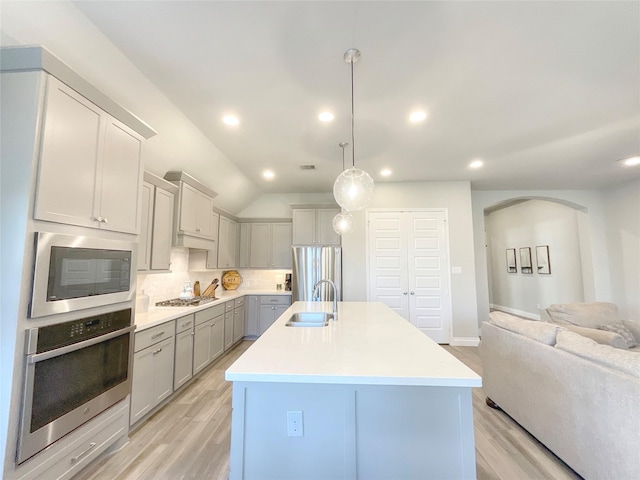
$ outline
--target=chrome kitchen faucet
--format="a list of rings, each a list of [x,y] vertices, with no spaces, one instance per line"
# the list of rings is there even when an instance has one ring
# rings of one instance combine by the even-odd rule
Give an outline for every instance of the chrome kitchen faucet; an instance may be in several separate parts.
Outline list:
[[[313,297],[319,300],[319,286],[323,283],[327,283],[331,285],[333,289],[333,311],[334,321],[337,321],[338,317],[337,312],[337,290],[336,286],[334,282],[328,279],[322,279],[317,282],[314,286]]]

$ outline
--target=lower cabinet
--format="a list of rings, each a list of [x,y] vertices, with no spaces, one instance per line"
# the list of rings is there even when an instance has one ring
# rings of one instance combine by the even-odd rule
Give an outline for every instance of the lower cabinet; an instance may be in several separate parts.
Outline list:
[[[224,319],[224,346],[225,350],[230,348],[234,342],[233,327],[234,329],[234,313],[232,309],[225,312]],[[234,302],[226,302],[232,304]]]
[[[287,295],[275,295],[271,296],[260,296],[260,304],[258,326],[258,335],[262,335],[282,314],[291,304],[291,298]]]
[[[234,301],[233,322],[233,342],[234,344],[242,339],[245,335],[245,297],[241,297]]]
[[[133,367],[130,420],[130,426],[142,418],[167,397],[171,395],[173,391],[174,351],[175,340],[173,322],[155,327],[135,334],[134,360]],[[170,329],[170,333],[166,331]]]
[[[174,370],[174,391],[190,381],[193,376],[194,329],[195,321],[195,315],[193,314],[176,319],[175,353]]]
[[[193,356],[193,375],[198,373],[216,358],[224,352],[224,303],[211,308],[195,313],[194,349]]]

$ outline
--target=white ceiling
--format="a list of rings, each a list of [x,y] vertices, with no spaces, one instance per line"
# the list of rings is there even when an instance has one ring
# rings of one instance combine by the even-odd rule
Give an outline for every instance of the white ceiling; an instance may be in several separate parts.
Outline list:
[[[342,54],[353,46],[363,53],[355,67],[355,163],[379,181],[471,181],[473,189],[555,189],[604,188],[639,176],[638,169],[622,169],[616,160],[640,154],[640,2],[360,2],[82,1],[74,4],[264,192],[328,192],[342,167],[341,141],[350,141],[350,73]],[[415,107],[427,110],[430,117],[420,125],[409,124],[406,117]],[[220,121],[227,111],[241,116],[241,126],[232,129]],[[329,125],[317,121],[319,111],[331,109],[337,118]],[[469,171],[467,164],[479,156],[486,164],[480,171]],[[260,175],[264,168],[274,169],[277,178],[267,183]],[[394,170],[386,180],[378,175],[383,166]],[[301,164],[316,164],[316,172],[300,171]]]

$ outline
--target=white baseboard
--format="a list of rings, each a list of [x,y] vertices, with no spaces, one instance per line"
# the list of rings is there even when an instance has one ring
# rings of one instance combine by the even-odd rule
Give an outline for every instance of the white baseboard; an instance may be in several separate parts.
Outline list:
[[[476,347],[478,346],[480,341],[479,337],[453,337],[450,343],[451,346]]]
[[[490,304],[490,308],[508,313],[529,319],[534,320],[540,320],[540,314],[534,314],[520,310],[508,307],[495,304]]]

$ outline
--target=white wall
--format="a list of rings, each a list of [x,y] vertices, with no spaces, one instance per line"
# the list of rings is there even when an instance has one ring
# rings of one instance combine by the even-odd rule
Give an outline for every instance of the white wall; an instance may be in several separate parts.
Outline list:
[[[589,190],[533,190],[529,191],[472,191],[473,215],[473,223],[475,242],[475,251],[478,318],[482,321],[487,318],[489,311],[489,295],[487,257],[485,245],[485,209],[516,199],[536,199],[561,201],[581,211],[577,215],[581,239],[587,239],[589,243],[587,247],[581,245],[583,272],[583,282],[585,286],[585,301],[612,301],[612,292],[606,234],[606,223],[601,192]],[[591,268],[584,266],[589,264]]]
[[[375,187],[374,196],[369,208],[446,208],[448,213],[451,267],[459,267],[463,270],[461,275],[451,275],[453,328],[453,338],[477,338],[478,334],[472,218],[471,213],[471,195],[469,182],[417,182],[413,183],[378,183]],[[356,223],[354,231],[342,237],[344,298],[348,301],[367,301],[366,261],[367,262],[365,211],[353,212]]]
[[[100,91],[142,119],[159,133],[146,142],[143,149],[143,158],[146,169],[160,176],[171,170],[184,170],[218,193],[215,202],[218,207],[235,214],[260,195],[261,191],[198,130],[173,103],[166,97],[70,2],[3,2],[0,27],[2,45],[42,45]],[[65,34],[60,36],[60,28],[65,28]]]
[[[313,205],[335,205],[335,200],[332,193],[283,193],[263,194],[244,209],[236,215],[241,218],[292,218],[291,205],[300,205],[304,204]]]
[[[553,303],[564,303],[584,301],[584,290],[582,276],[582,265],[577,214],[576,210],[559,203],[537,200],[531,200],[490,212],[485,218],[491,286],[491,302],[495,308],[537,318],[540,308],[545,308]],[[549,248],[551,271],[549,275],[537,273],[535,246],[546,244]],[[531,250],[533,270],[531,274],[522,274],[518,249],[528,246]],[[515,248],[518,268],[517,273],[508,273],[506,266],[506,252],[507,248]]]
[[[611,269],[612,301],[618,305],[622,318],[640,321],[640,178],[623,185],[603,191],[604,207],[607,225],[607,235],[608,251]]]

